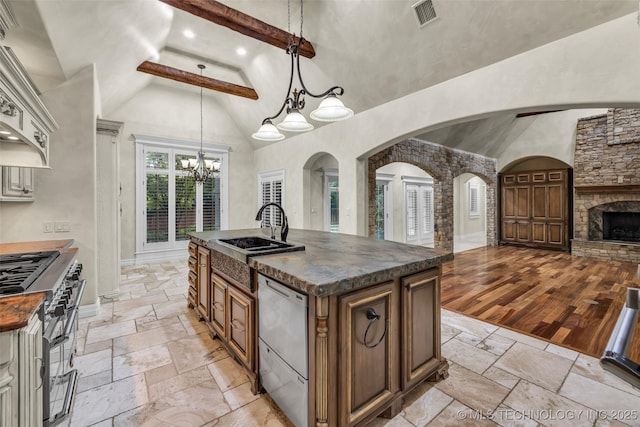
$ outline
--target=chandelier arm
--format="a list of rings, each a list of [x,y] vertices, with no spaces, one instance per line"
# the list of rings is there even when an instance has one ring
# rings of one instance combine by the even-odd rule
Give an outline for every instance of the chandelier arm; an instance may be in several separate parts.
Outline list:
[[[321,98],[326,96],[330,94],[339,95],[344,95],[344,89],[340,86],[334,86],[330,88],[324,92],[320,94],[315,94],[309,91],[305,85],[301,74],[299,57],[298,53],[300,45],[304,42],[304,37],[300,37],[299,41],[295,48],[296,65],[298,78],[300,82],[305,94],[315,98]]]
[[[294,69],[294,61],[297,56],[297,49],[294,53],[290,47],[286,50],[291,56],[291,64],[290,79],[284,102],[279,110],[275,115],[265,118],[262,123],[263,125],[272,120],[278,117],[283,111],[287,105],[293,103],[293,100],[289,97],[292,87],[293,83]]]

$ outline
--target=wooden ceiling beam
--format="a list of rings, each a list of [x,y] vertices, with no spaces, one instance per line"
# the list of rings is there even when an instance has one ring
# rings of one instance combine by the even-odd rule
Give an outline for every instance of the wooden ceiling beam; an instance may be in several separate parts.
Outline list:
[[[253,38],[283,49],[287,49],[292,34],[264,22],[244,13],[229,7],[215,0],[159,0],[173,7],[190,13],[209,21],[226,27],[232,30]],[[300,55],[309,58],[315,57],[315,51],[311,42],[305,39],[303,44],[300,47]],[[297,43],[300,37],[295,37]]]
[[[255,100],[259,97],[253,88],[237,85],[232,83],[203,76],[168,66],[148,61],[144,61],[137,68],[138,71],[173,80],[209,89]]]

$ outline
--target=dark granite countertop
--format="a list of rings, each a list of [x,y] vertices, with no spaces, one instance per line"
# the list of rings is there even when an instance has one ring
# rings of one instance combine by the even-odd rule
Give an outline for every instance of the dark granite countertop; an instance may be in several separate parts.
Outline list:
[[[359,236],[318,231],[291,229],[287,241],[304,245],[305,251],[290,252],[249,258],[249,266],[266,275],[307,293],[319,296],[324,296],[365,287],[434,267],[453,258],[453,254],[447,251]],[[233,256],[229,247],[215,243],[217,239],[269,235],[269,229],[245,229],[194,233],[189,234],[199,243],[217,251]]]

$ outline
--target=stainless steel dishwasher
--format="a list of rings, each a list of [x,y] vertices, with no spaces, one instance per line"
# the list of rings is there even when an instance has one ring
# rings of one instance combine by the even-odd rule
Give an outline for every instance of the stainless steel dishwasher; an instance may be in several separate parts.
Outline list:
[[[308,373],[307,296],[293,290],[266,276],[259,275],[258,287],[260,378],[264,388],[292,422],[299,427],[308,425]]]

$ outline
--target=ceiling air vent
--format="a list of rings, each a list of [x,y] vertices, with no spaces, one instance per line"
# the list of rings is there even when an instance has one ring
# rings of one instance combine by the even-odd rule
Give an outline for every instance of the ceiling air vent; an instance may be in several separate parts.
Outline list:
[[[412,6],[413,9],[420,28],[424,27],[424,26],[437,18],[436,12],[432,0],[421,0]]]

